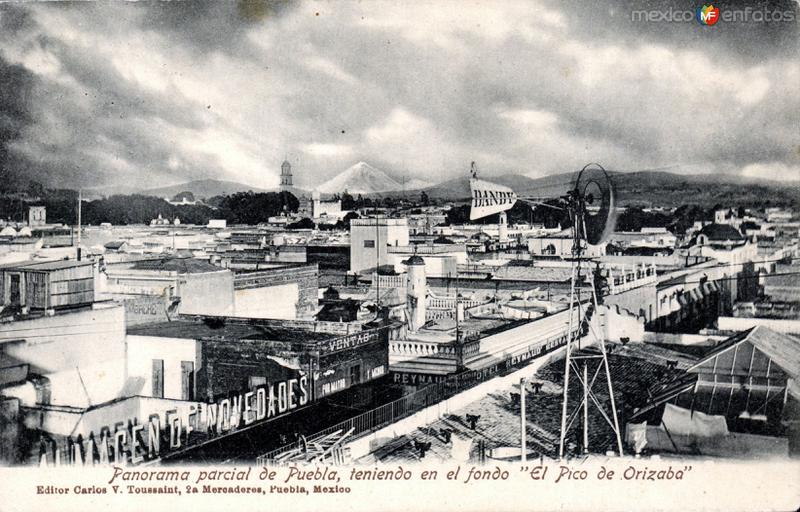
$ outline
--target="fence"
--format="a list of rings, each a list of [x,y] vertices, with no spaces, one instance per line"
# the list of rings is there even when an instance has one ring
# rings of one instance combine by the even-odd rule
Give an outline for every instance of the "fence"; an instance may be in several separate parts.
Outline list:
[[[512,355],[490,368],[469,371],[449,376],[446,380],[428,385],[410,394],[327,428],[309,437],[308,443],[338,431],[348,432],[352,428],[351,440],[367,434],[398,421],[427,407],[442,401],[492,378],[503,375],[515,370],[531,359],[542,356],[555,350],[566,343],[566,334],[557,334],[535,343],[528,347],[529,358],[516,355]],[[256,458],[256,465],[273,465],[277,456],[283,453],[300,447],[300,440],[264,454]]]

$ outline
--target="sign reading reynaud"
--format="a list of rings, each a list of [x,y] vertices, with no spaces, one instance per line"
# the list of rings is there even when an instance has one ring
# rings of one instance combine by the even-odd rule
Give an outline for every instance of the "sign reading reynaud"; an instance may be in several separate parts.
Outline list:
[[[188,447],[197,442],[197,437],[189,437],[192,432],[204,434],[206,439],[224,436],[246,426],[281,415],[307,404],[310,399],[310,388],[307,375],[296,379],[266,384],[244,393],[206,404],[200,403],[188,403],[188,413],[170,410],[162,414],[157,413],[150,415],[147,423],[139,423],[129,419],[114,423],[114,431],[108,426],[90,434],[80,442],[69,443],[67,460],[60,460],[60,449],[50,456],[44,452],[40,457],[40,464],[56,463],[91,464],[95,463],[136,464],[157,458],[166,453]]]

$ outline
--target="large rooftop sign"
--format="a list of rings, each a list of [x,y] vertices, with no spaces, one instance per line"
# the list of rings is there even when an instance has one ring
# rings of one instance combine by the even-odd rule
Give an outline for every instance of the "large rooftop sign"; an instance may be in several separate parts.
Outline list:
[[[517,200],[517,196],[511,188],[486,181],[477,179],[470,179],[470,185],[472,201],[470,212],[470,220],[474,220],[498,213],[509,209],[513,207]]]
[[[311,387],[307,376],[302,375],[297,378],[265,384],[235,396],[223,398],[211,403],[188,403],[181,411],[176,408],[174,402],[170,403],[171,409],[163,412],[150,414],[145,422],[137,418],[120,418],[113,423],[53,446],[43,445],[39,457],[40,465],[66,464],[79,465],[106,464],[110,463],[135,465],[162,457],[167,454],[195,446],[212,439],[228,435],[248,426],[258,424],[285,414],[304,406],[311,401]]]

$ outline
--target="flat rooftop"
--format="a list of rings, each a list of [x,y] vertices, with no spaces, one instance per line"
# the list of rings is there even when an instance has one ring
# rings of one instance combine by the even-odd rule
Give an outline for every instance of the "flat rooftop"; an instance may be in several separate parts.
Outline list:
[[[321,333],[294,328],[242,323],[231,323],[227,322],[216,325],[210,322],[187,320],[175,320],[128,328],[128,334],[133,335],[171,338],[196,339],[213,338],[227,340],[263,340],[293,342],[310,342],[327,340],[336,336],[328,333]]]
[[[4,265],[0,265],[0,269],[9,270],[43,271],[49,271],[60,270],[78,267],[89,266],[94,264],[90,261],[64,260],[56,260],[58,261],[38,262],[22,262]]]
[[[512,400],[511,393],[519,393],[519,385],[513,385],[507,389],[489,394],[461,408],[411,432],[388,441],[368,455],[357,460],[357,464],[368,464],[419,461],[420,456],[412,441],[431,442],[431,448],[423,460],[433,462],[452,461],[452,445],[445,443],[444,431],[450,431],[453,437],[471,441],[470,462],[479,462],[478,441],[483,440],[487,449],[514,453],[518,458],[520,443],[520,405]],[[669,382],[681,375],[698,360],[694,356],[651,344],[631,343],[624,346],[614,345],[608,359],[618,410],[625,409],[627,418],[635,407],[646,403],[648,390]],[[563,392],[563,358],[551,362],[530,376],[526,397],[527,445],[529,451],[545,457],[557,458],[558,450]],[[590,447],[592,452],[605,453],[613,439],[611,431],[595,407],[589,407]],[[572,409],[581,402],[583,388],[575,381],[570,387],[570,402]],[[607,399],[604,382],[593,388],[601,403]],[[471,429],[466,420],[467,414],[480,416],[475,429]],[[533,382],[541,386],[538,392],[533,391]],[[596,351],[591,347],[577,353]],[[575,437],[574,430],[569,438],[571,444]],[[675,368],[668,367],[669,362],[676,363]]]

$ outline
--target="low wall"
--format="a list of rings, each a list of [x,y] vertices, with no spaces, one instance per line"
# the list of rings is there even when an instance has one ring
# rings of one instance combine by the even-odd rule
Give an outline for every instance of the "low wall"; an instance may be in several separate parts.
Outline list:
[[[617,305],[609,305],[598,308],[602,319],[603,332],[606,340],[611,341],[619,342],[622,338],[626,338],[632,341],[639,341],[643,339],[644,335],[644,318],[637,316],[624,308],[621,308]]]
[[[491,379],[441,402],[426,408],[410,416],[347,444],[352,458],[357,459],[367,455],[375,449],[377,443],[384,444],[390,440],[407,434],[420,427],[427,425],[440,419],[451,412],[462,408],[492,393],[508,389],[511,385],[518,384],[521,377],[530,377],[532,373],[554,360],[561,358],[566,347],[562,347],[510,374]]]
[[[789,456],[789,442],[788,438],[740,433],[734,433],[724,436],[704,437],[672,434],[668,436],[662,426],[647,426],[647,443],[646,448],[660,452],[667,452],[683,454],[689,453],[704,456],[762,460],[774,458],[785,458]]]
[[[714,346],[716,341],[725,340],[727,336],[698,335],[694,334],[677,334],[658,332],[650,332],[648,331],[644,333],[643,341],[646,343],[652,343],[691,346]]]
[[[778,332],[789,334],[800,334],[800,320],[782,319],[751,318],[745,317],[721,317],[718,318],[718,329],[726,331],[743,331],[759,325],[767,327]]]

